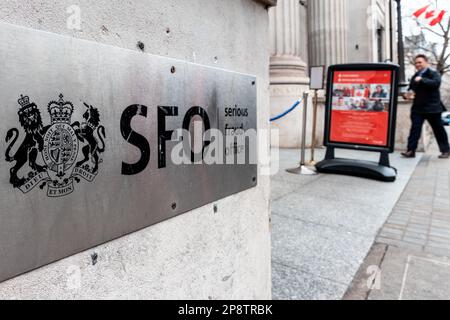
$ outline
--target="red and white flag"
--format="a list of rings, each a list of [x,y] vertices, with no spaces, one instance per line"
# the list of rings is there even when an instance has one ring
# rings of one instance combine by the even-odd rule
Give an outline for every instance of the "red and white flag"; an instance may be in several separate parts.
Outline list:
[[[413,13],[413,16],[417,18],[417,19],[424,20],[424,24],[425,23],[431,26],[434,26],[440,23],[444,18],[446,14],[446,10],[430,9],[431,5],[426,5]]]

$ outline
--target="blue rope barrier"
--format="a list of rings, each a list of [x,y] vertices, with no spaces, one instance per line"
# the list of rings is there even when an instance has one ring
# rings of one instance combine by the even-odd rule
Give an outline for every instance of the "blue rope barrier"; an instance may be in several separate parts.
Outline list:
[[[292,107],[283,113],[277,116],[270,119],[270,122],[273,122],[278,120],[284,117],[293,111],[300,105],[303,100],[303,98],[299,98]]]

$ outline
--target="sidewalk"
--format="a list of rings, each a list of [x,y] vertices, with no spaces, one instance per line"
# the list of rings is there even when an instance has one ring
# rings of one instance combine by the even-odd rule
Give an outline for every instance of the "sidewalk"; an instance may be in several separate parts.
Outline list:
[[[438,152],[436,148],[424,156],[401,198],[377,238],[375,243],[346,295],[345,299],[368,299],[379,300],[403,299],[407,300],[450,299],[450,160],[437,160]],[[379,270],[378,286],[374,286],[373,290],[369,290],[367,284],[367,271],[370,266],[377,266]]]
[[[358,178],[334,175],[300,176],[288,174],[285,170],[299,164],[300,155],[298,150],[280,150],[280,168],[277,174],[272,177],[272,250],[273,299],[341,299],[344,295],[373,244],[377,235],[392,211],[405,188],[420,159],[408,160],[402,159],[398,153],[391,155],[391,164],[399,170],[398,180],[394,183],[385,183]],[[337,150],[337,156],[378,161],[378,154],[343,150]],[[323,159],[325,150],[318,150],[317,159]]]

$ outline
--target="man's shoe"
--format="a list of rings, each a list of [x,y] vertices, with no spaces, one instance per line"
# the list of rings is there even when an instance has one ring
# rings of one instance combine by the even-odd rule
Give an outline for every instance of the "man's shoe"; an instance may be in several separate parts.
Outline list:
[[[409,152],[405,152],[401,154],[404,158],[415,158],[416,156],[415,152],[413,151],[407,151]]]
[[[449,159],[450,157],[450,152],[446,152],[439,156],[439,159]]]

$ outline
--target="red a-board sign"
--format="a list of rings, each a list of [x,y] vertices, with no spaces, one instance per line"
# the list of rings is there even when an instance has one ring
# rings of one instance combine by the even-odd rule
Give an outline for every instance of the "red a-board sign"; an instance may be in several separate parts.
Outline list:
[[[330,66],[328,79],[326,144],[347,148],[352,147],[377,151],[382,150],[392,151],[394,140],[397,91],[397,66],[388,64],[370,64],[366,65],[346,65]]]

